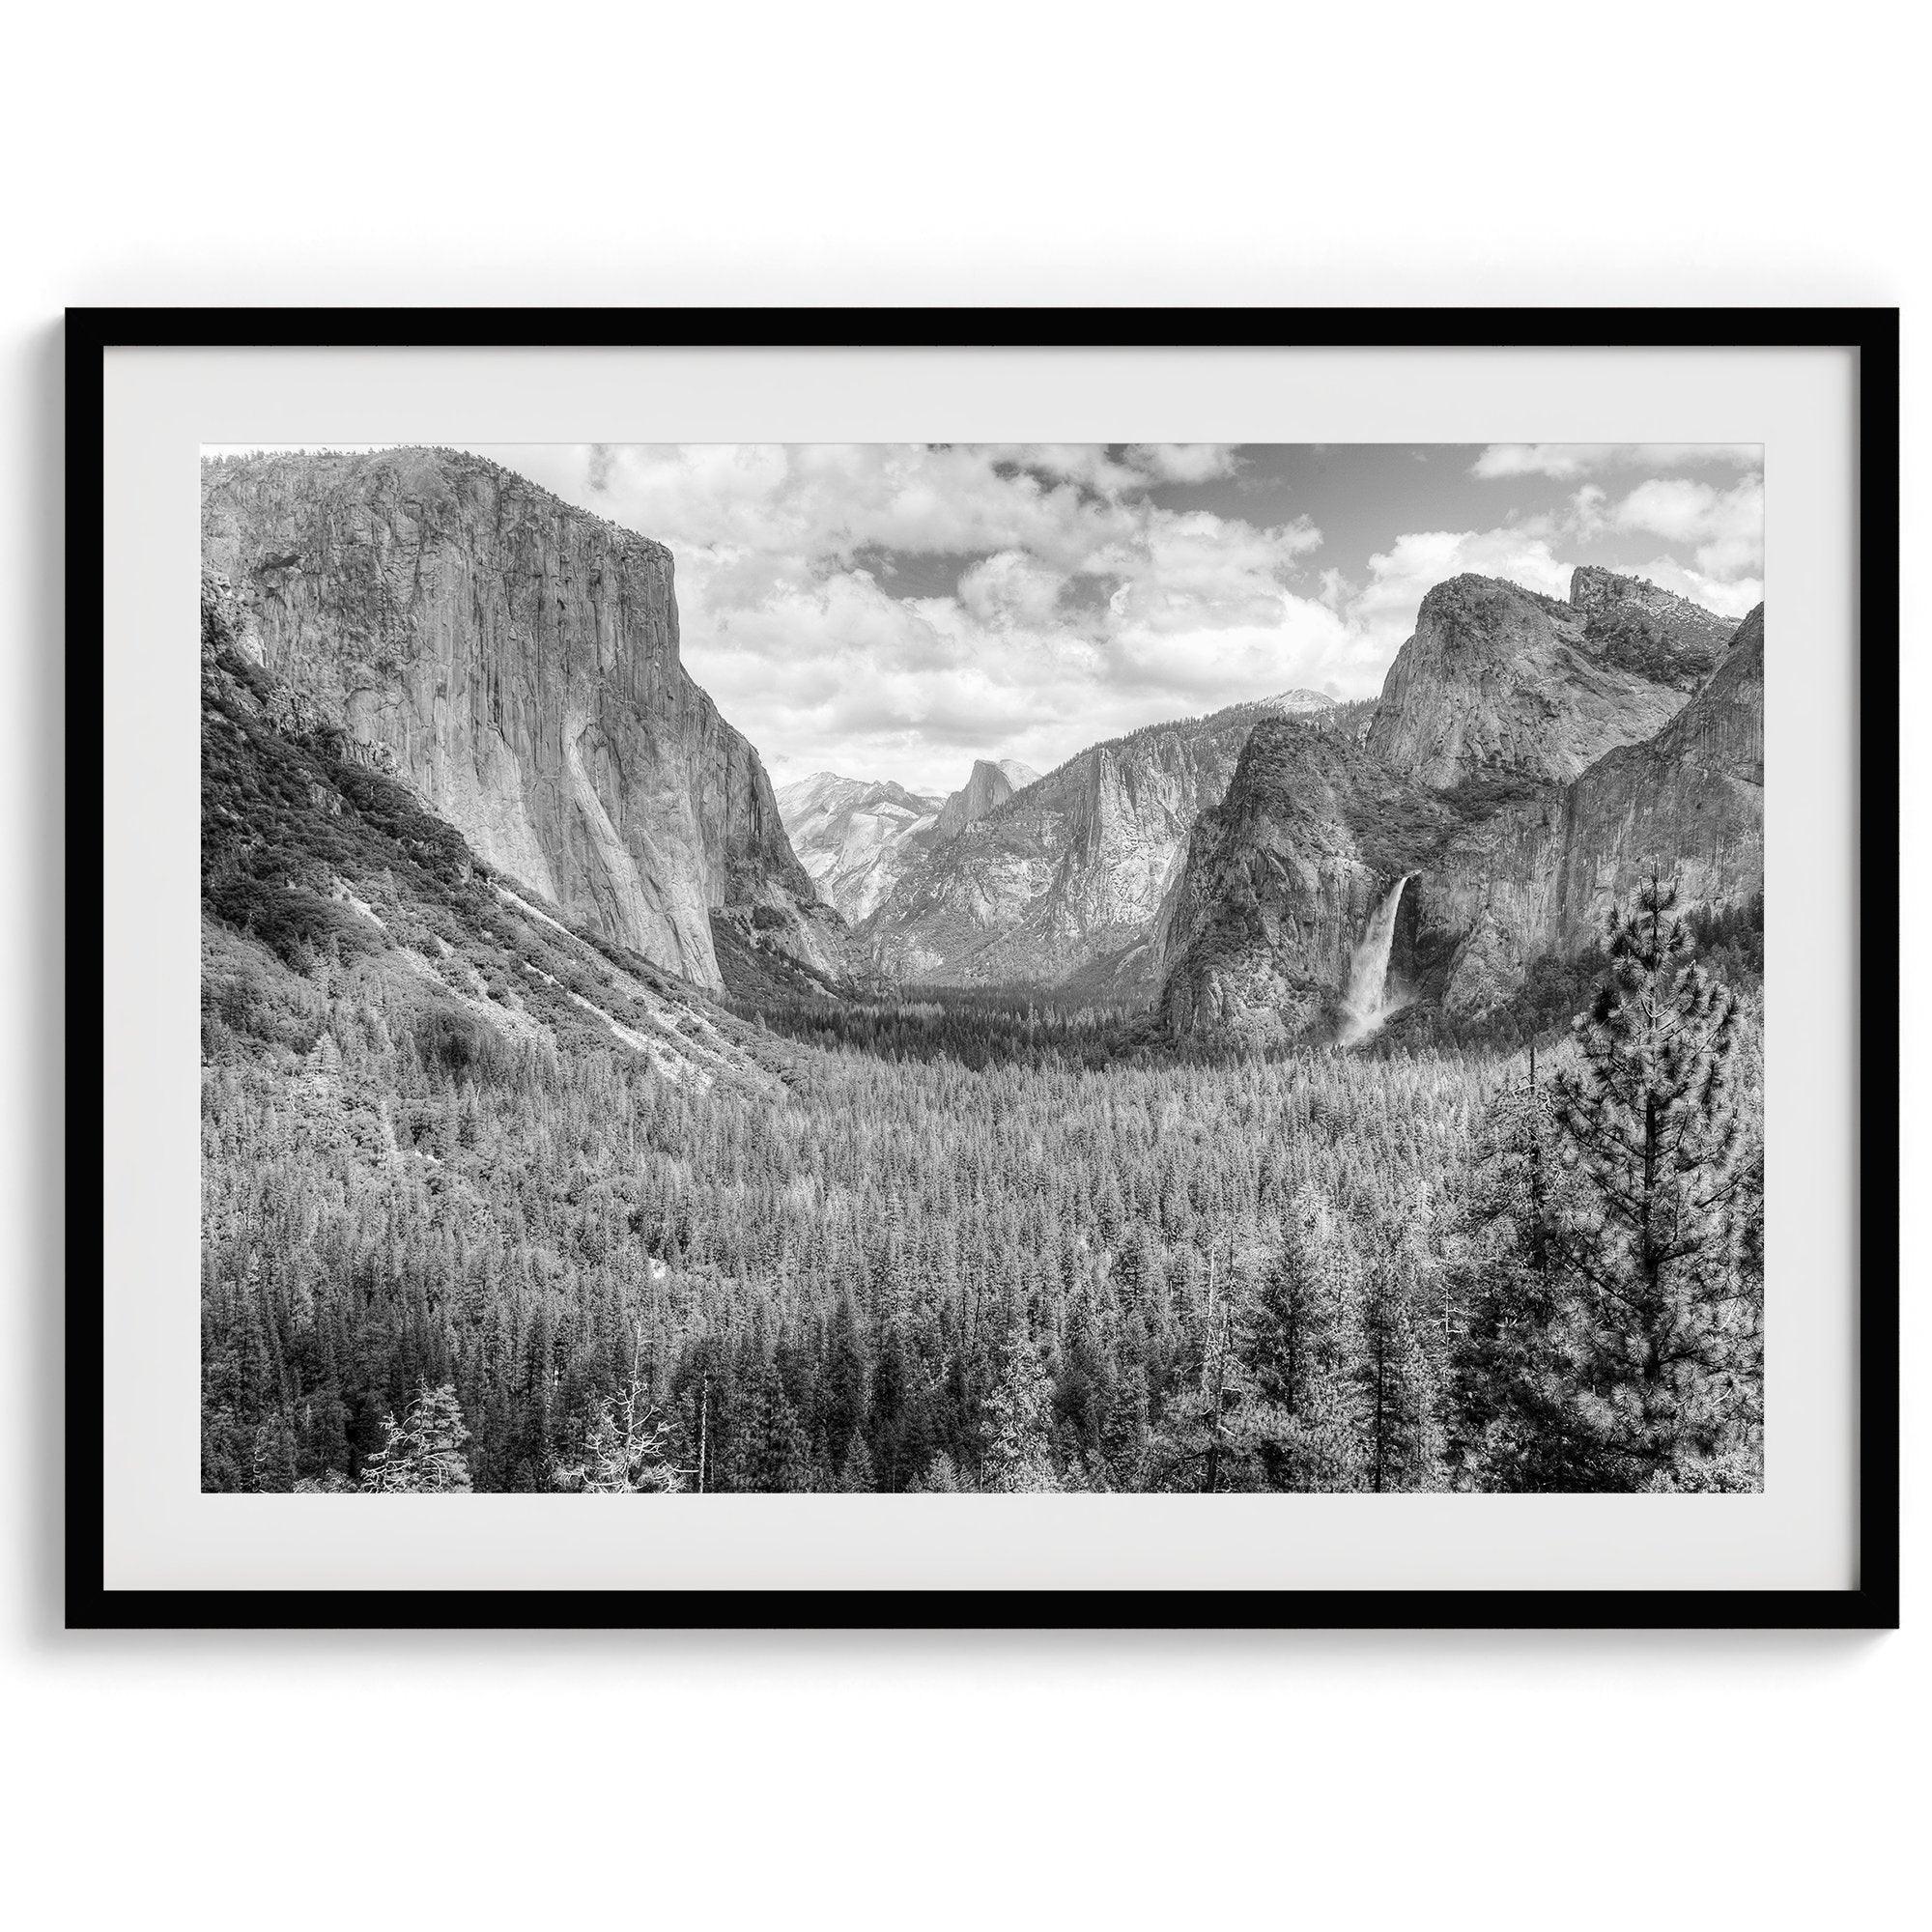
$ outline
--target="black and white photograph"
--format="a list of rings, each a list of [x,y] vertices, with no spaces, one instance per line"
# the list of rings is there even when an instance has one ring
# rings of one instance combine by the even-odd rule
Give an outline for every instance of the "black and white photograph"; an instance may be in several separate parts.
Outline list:
[[[1932,1651],[1899,1625],[1924,1552],[1932,1434],[1900,1424],[1932,1326],[1916,1217],[1932,1155],[1932,1006],[1914,995],[1932,814],[1923,575],[1900,544],[1932,429],[1932,308],[1920,63],[1875,0],[1803,18],[1697,6],[1111,9],[571,5],[524,15],[351,0],[316,12],[190,0],[173,9],[28,8],[12,34],[0,493],[8,1080],[5,1516],[8,1894],[21,1925],[89,1932],[186,1913],[199,1932],[587,1932],[636,1923],[716,1932],[1756,1932],[1911,1921]]]
[[[200,1486],[205,1492],[1071,1493],[1759,1492],[1765,1484],[1765,454],[1758,443],[1374,443],[204,444],[200,468]]]

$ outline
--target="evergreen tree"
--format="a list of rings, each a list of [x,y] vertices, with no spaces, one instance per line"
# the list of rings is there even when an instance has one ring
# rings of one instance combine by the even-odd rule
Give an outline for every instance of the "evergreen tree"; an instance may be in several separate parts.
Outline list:
[[[837,1489],[848,1492],[868,1492],[878,1489],[872,1458],[863,1435],[854,1434],[838,1471]]]
[[[1252,1465],[1253,1487],[1281,1491],[1316,1491],[1351,1488],[1354,1457],[1342,1383],[1343,1261],[1337,1241],[1323,1239],[1324,1213],[1316,1202],[1298,1198],[1287,1218],[1279,1246],[1264,1270],[1258,1293],[1236,1325],[1236,1397],[1228,1434],[1241,1461]]]
[[[1430,1368],[1413,1314],[1413,1273],[1401,1239],[1385,1233],[1368,1265],[1356,1303],[1351,1350],[1354,1418],[1362,1485],[1374,1492],[1429,1488],[1433,1463],[1429,1434],[1434,1393]]]
[[[1562,1264],[1562,1225],[1573,1183],[1564,1167],[1552,1092],[1537,1080],[1533,1048],[1527,1080],[1493,1096],[1477,1156],[1468,1208],[1470,1250],[1458,1270],[1468,1285],[1450,1367],[1447,1396],[1448,1454],[1457,1482],[1466,1487],[1506,1492],[1570,1492],[1598,1486],[1593,1432],[1578,1407],[1578,1372],[1571,1331],[1573,1303]]]
[[[1051,1456],[1052,1383],[1023,1324],[1016,1321],[1010,1330],[993,1389],[985,1404],[983,1419],[988,1440],[984,1461],[984,1488],[1003,1492],[1053,1492],[1061,1488]]]
[[[952,1456],[942,1450],[933,1459],[922,1476],[912,1487],[918,1492],[938,1493],[957,1493],[966,1492],[970,1486],[963,1482]]]
[[[719,1459],[720,1488],[761,1492],[810,1492],[816,1478],[817,1467],[811,1442],[775,1364],[766,1361],[752,1377],[739,1378],[725,1451]]]
[[[1734,1105],[1730,1072],[1737,1037],[1737,1005],[1727,986],[1686,956],[1690,946],[1674,888],[1653,878],[1609,930],[1607,970],[1590,1010],[1574,1024],[1577,1064],[1556,1082],[1556,1117],[1578,1185],[1561,1236],[1562,1262],[1579,1304],[1578,1364],[1608,1481],[1618,1488],[1646,1488],[1722,1452],[1737,1421],[1733,1397],[1752,1344],[1753,1325],[1740,1263],[1741,1205],[1751,1176]]]
[[[384,1444],[365,1463],[360,1481],[363,1491],[382,1492],[446,1492],[470,1491],[470,1476],[464,1451],[470,1438],[454,1388],[446,1382],[433,1387],[424,1381],[399,1422],[392,1413],[384,1415]]]
[[[931,1430],[923,1377],[904,1327],[895,1321],[888,1328],[878,1350],[871,1387],[869,1435],[866,1458],[869,1481],[866,1487],[893,1491],[902,1487],[925,1463],[931,1451]],[[852,1440],[861,1444],[865,1438],[855,1430]]]
[[[860,1315],[850,1293],[840,1297],[829,1358],[825,1370],[821,1407],[823,1424],[835,1461],[842,1460],[851,1438],[867,1425],[869,1373]]]

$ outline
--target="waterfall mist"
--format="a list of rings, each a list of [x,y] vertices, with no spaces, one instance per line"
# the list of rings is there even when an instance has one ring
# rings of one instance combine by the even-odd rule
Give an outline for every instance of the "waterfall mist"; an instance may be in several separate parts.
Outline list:
[[[1404,874],[1378,906],[1352,954],[1349,978],[1344,996],[1344,1020],[1340,1037],[1342,1045],[1354,1045],[1370,1036],[1405,1002],[1387,1003],[1387,970],[1397,914],[1404,889],[1414,874]]]

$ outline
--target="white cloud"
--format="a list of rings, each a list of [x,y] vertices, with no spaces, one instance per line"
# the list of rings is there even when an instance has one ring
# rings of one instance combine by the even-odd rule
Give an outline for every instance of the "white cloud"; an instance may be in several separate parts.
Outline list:
[[[1402,535],[1388,551],[1370,557],[1368,584],[1346,605],[1345,613],[1357,641],[1357,656],[1364,667],[1385,666],[1412,631],[1422,597],[1435,585],[1463,573],[1495,577],[1550,596],[1567,597],[1573,566],[1556,556],[1547,536],[1524,529],[1506,528],[1482,532],[1417,532]]]
[[[1132,532],[1089,554],[1082,576],[1111,585],[1106,598],[1073,596],[1076,574],[1022,550],[1003,549],[967,566],[953,595],[897,599],[866,568],[828,567],[807,577],[757,574],[740,554],[679,553],[686,655],[727,717],[746,729],[780,775],[826,767],[942,788],[961,782],[974,755],[1014,755],[1044,771],[1091,743],[1164,718],[1200,713],[1294,684],[1320,684],[1351,668],[1350,634],[1337,611],[1288,587],[1321,535],[1304,522],[1266,530],[1203,513],[1177,514],[1145,506]]]
[[[1761,478],[1749,477],[1726,492],[1686,477],[1654,477],[1635,487],[1607,512],[1608,521],[1620,529],[1647,532],[1674,543],[1694,546],[1697,570],[1713,579],[1732,579],[1762,569],[1765,497]]]
[[[1060,481],[1073,482],[1099,493],[1111,495],[1147,488],[1148,476],[1139,466],[1110,458],[1105,445],[1093,444],[1015,443],[972,446],[975,453],[994,462],[1017,466]]]
[[[565,452],[510,450],[501,459],[630,527],[648,532],[677,550],[737,548],[789,560],[800,574],[826,560],[845,562],[868,547],[963,557],[1014,548],[1070,568],[1097,546],[1132,530],[1137,507],[1103,492],[1146,485],[1146,478],[1090,447],[1037,445],[592,445]]]
[[[1236,445],[1223,443],[1160,443],[1131,445],[1127,454],[1131,462],[1155,481],[1188,484],[1201,483],[1234,475],[1239,467]]]
[[[1570,511],[1570,526],[1579,537],[1593,538],[1604,528],[1606,519],[1607,492],[1599,485],[1585,484],[1576,492],[1571,500]]]
[[[1338,611],[1359,593],[1361,586],[1345,576],[1341,569],[1332,567],[1321,571],[1319,580],[1319,601],[1331,610]]]
[[[1297,569],[1297,559],[1321,544],[1321,533],[1305,519],[1285,526],[1263,528],[1205,512],[1152,512],[1129,537],[1095,554],[1095,568],[1122,581],[1109,602],[1115,618],[1154,630],[1193,630],[1204,626],[1264,623],[1279,605],[1282,587]]]
[[[958,599],[968,613],[982,623],[1009,630],[1018,624],[1040,625],[1050,622],[1068,581],[1066,574],[1047,568],[1021,551],[1003,551],[970,567],[959,579]]]
[[[1761,444],[1618,444],[1498,443],[1486,446],[1471,467],[1470,475],[1487,479],[1533,476],[1571,479],[1610,469],[1642,467],[1661,469],[1704,464],[1749,469],[1762,463]]]

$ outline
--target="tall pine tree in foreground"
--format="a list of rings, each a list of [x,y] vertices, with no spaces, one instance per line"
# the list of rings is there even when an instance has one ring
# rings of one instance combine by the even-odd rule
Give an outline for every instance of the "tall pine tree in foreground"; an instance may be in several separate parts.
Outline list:
[[[1350,1343],[1354,1430],[1361,1486],[1376,1492],[1432,1488],[1436,1461],[1431,1424],[1435,1396],[1434,1379],[1416,1318],[1416,1263],[1403,1228],[1381,1229],[1374,1253],[1368,1259],[1353,1305]]]
[[[1579,1318],[1573,1342],[1605,1488],[1753,1485],[1752,1445],[1740,1439],[1739,1389],[1748,1374],[1755,1328],[1740,1249],[1741,1207],[1752,1171],[1734,1108],[1729,1074],[1737,1038],[1737,1007],[1729,988],[1691,960],[1674,887],[1653,878],[1609,931],[1608,970],[1589,1012],[1574,1023],[1577,1062],[1555,1083],[1555,1113],[1565,1158],[1578,1182],[1558,1236],[1561,1262]]]
[[[1468,1252],[1462,1264],[1466,1283],[1447,1387],[1448,1463],[1457,1486],[1501,1492],[1573,1492],[1597,1487],[1596,1432],[1579,1408],[1577,1352],[1572,1342],[1577,1308],[1563,1264],[1561,1231],[1578,1181],[1566,1168],[1551,1088],[1538,1080],[1533,1047],[1525,1081],[1500,1090],[1489,1103],[1467,1202]]]

